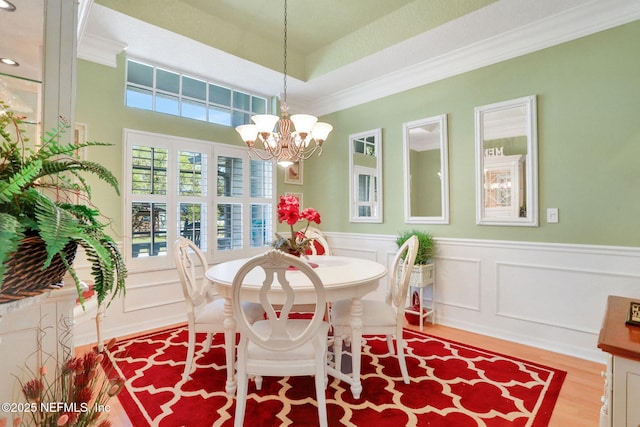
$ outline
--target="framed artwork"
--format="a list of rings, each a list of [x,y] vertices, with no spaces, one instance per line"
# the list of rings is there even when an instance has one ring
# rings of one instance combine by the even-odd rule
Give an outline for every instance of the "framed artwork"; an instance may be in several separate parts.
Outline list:
[[[299,209],[302,210],[303,210],[303,193],[286,192],[285,195],[289,195],[293,196],[297,198],[299,203]]]
[[[299,161],[294,163],[285,170],[284,182],[287,184],[291,184],[302,185],[303,183],[303,161]]]

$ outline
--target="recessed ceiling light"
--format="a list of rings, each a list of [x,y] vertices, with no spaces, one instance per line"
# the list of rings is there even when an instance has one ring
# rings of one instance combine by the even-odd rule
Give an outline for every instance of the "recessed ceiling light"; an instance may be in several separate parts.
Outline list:
[[[12,12],[16,10],[16,7],[10,2],[6,0],[0,0],[0,9],[7,11]]]
[[[6,65],[15,66],[19,66],[19,63],[14,60],[7,58],[2,57],[1,59],[0,57],[0,62]],[[3,0],[0,0],[1,1]]]

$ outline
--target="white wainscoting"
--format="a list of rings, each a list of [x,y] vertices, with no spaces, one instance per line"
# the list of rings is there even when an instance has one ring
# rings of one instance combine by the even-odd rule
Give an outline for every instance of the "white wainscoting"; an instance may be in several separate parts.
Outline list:
[[[597,348],[597,338],[608,295],[617,295],[640,299],[640,248],[460,239],[436,239],[436,288],[437,322],[446,325],[604,363],[607,356]],[[108,339],[187,320],[176,270],[163,270],[148,272],[131,272],[127,284],[127,294],[124,300],[114,301],[105,316],[103,338]],[[326,236],[334,254],[358,257],[378,261],[390,266],[397,249],[394,235],[379,235],[327,232]],[[93,322],[79,322],[75,329],[75,344],[95,343],[95,327]],[[384,279],[372,298],[384,298],[388,282]],[[426,294],[425,299],[430,300],[433,296]]]
[[[130,271],[126,283],[126,297],[114,300],[108,308],[102,322],[102,340],[106,341],[114,337],[118,338],[143,331],[178,323],[186,322],[186,311],[181,286],[176,269],[150,271]],[[82,345],[96,342],[97,338],[95,319],[96,311],[92,308],[89,312],[77,317],[74,329],[74,340],[76,345]],[[76,258],[76,268],[81,279],[90,279],[90,269],[84,265],[83,257],[78,253],[80,259]]]
[[[620,295],[640,299],[640,248],[458,239],[436,239],[436,288],[437,322],[446,325],[604,363],[607,356],[597,348],[597,339],[608,295]],[[389,264],[396,250],[395,236],[326,233],[333,252],[340,255],[364,256]],[[384,295],[384,290],[380,289],[377,295]]]

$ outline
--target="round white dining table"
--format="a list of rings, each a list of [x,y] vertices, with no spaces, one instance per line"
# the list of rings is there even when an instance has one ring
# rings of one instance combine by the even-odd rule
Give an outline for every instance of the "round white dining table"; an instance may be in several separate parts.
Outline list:
[[[351,299],[351,314],[352,370],[350,374],[341,373],[331,366],[327,368],[329,374],[349,383],[353,397],[359,399],[362,389],[360,378],[362,327],[362,309],[361,298],[378,287],[380,279],[387,274],[387,266],[374,261],[358,258],[339,256],[326,256],[308,256],[308,262],[317,265],[314,270],[323,282],[327,301]],[[217,292],[225,298],[225,342],[227,365],[227,373],[226,392],[235,395],[236,387],[234,363],[235,357],[235,340],[236,326],[231,305],[232,286],[235,275],[248,259],[237,259],[212,266],[205,272],[206,276],[214,285]],[[297,271],[288,271],[287,276],[296,293],[296,304],[314,303],[315,299],[315,291],[305,275]],[[245,277],[241,296],[244,301],[259,302],[259,292],[264,275],[258,268]],[[309,294],[309,300],[305,300],[305,294]]]

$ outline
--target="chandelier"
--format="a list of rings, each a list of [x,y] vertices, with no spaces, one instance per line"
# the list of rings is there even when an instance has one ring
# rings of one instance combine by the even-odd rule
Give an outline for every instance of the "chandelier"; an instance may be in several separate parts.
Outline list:
[[[279,165],[286,167],[297,161],[308,159],[317,151],[319,156],[322,152],[322,145],[333,127],[329,124],[317,121],[317,117],[306,114],[296,114],[289,116],[287,101],[287,0],[284,0],[284,88],[281,101],[281,115],[261,114],[250,117],[255,124],[241,125],[235,128],[249,148],[249,155],[254,154],[264,160],[276,159]],[[256,140],[260,141],[265,151],[255,149],[255,145]]]

